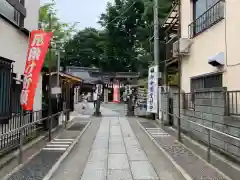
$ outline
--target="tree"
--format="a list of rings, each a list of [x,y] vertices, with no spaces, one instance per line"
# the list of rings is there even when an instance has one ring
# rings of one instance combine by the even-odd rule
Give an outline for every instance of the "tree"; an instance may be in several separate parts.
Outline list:
[[[73,32],[75,32],[75,27],[76,23],[72,26],[66,23],[60,22],[59,18],[57,16],[57,12],[55,8],[56,2],[53,0],[52,1],[51,3],[47,3],[43,5],[40,7],[39,16],[39,23],[40,27],[46,31],[52,31],[53,33],[53,43],[54,41],[56,45],[54,48],[58,50],[62,49],[64,46],[65,42],[67,42],[71,37]],[[49,51],[46,56],[46,58],[44,62],[44,67],[47,68],[48,68],[49,62],[50,64],[51,63],[53,67],[56,67],[56,63],[57,57],[55,53],[52,53],[51,60],[51,62],[50,62]],[[51,14],[51,17],[48,15]],[[51,24],[51,29],[50,26],[50,22]]]
[[[100,31],[95,29],[89,28],[79,32],[76,36],[69,40],[65,47],[67,58],[66,65],[91,66],[96,66],[100,68],[104,71],[125,71],[140,72],[143,77],[147,75],[149,65],[153,60],[152,54],[153,44],[150,40],[153,36],[153,0],[115,0],[114,3],[108,3],[107,5],[106,12],[101,15],[99,22],[105,30]],[[159,0],[159,15],[160,23],[165,18],[170,9],[171,0]],[[162,29],[160,32],[160,40],[163,40],[164,34]],[[163,58],[164,51],[161,46],[161,60]]]
[[[147,70],[148,66],[153,60],[152,52],[153,46],[151,39],[153,39],[153,0],[115,0],[114,4],[109,3],[107,7],[107,12],[101,15],[100,22],[107,30],[108,36],[108,40],[111,48],[106,55],[116,57],[111,61],[120,61],[116,59],[122,56],[123,62],[129,68],[126,70],[136,71],[140,72],[145,75]],[[171,4],[171,0],[159,0],[159,16],[160,24],[169,12]],[[164,36],[164,30],[160,29],[160,40],[163,40]],[[164,58],[164,50],[161,46],[161,60],[165,59]]]
[[[84,67],[96,66],[100,68],[104,65],[102,63],[105,61],[101,58],[103,58],[104,50],[104,42],[105,36],[104,32],[99,31],[93,28],[87,28],[81,31],[80,31],[69,40],[65,45],[65,51],[66,61],[61,65],[85,66]]]

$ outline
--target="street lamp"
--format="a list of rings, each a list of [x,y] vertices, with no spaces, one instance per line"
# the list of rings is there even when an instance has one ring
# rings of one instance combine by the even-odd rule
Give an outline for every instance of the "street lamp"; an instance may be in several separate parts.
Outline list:
[[[97,98],[96,107],[95,111],[93,115],[97,117],[101,116],[100,105],[100,96],[102,95],[103,87],[103,83],[104,85],[103,81],[99,80],[95,81],[96,86],[95,91],[96,94],[97,92]]]

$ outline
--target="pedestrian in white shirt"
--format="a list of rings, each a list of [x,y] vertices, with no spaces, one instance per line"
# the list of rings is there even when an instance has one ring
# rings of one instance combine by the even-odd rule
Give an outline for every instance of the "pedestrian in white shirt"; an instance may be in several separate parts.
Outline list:
[[[94,108],[96,106],[97,98],[97,93],[95,92],[94,91],[93,96]]]

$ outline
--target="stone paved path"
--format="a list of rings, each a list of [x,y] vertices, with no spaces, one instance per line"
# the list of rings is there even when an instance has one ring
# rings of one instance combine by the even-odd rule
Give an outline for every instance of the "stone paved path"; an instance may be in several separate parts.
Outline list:
[[[127,119],[122,117],[103,117],[101,123],[95,139],[92,146],[91,151],[86,164],[81,180],[146,180],[155,180],[159,179],[154,169],[148,159],[145,153],[142,149],[131,128]]]

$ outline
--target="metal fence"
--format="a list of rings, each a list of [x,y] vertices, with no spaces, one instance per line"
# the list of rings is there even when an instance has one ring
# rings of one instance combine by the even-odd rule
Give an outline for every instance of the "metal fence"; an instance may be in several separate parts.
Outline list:
[[[19,148],[19,163],[22,163],[22,150],[23,144],[37,137],[43,133],[44,131],[48,130],[49,136],[49,140],[51,139],[52,127],[54,117],[57,121],[61,114],[62,116],[62,122],[64,122],[65,126],[63,127],[66,127],[69,119],[69,110],[65,110],[48,116],[48,111],[47,109],[45,110],[25,113],[23,114],[18,114],[14,115],[12,119],[9,122],[9,124],[2,124],[0,128],[1,133],[0,136],[0,156],[1,156],[17,148]]]
[[[226,96],[227,107],[228,113],[229,115],[233,115],[240,116],[240,91],[227,91]]]
[[[192,131],[199,131],[199,132],[201,135],[201,137],[196,138],[207,145],[207,160],[210,161],[210,155],[211,149],[219,150],[219,151],[228,154],[226,155],[231,155],[231,156],[240,158],[240,156],[235,154],[231,154],[233,153],[227,150],[229,149],[227,148],[229,145],[236,148],[240,149],[240,146],[237,145],[235,145],[240,143],[240,138],[226,133],[218,130],[212,127],[209,127],[204,124],[200,124],[192,120],[187,119],[183,117],[179,117],[177,114],[171,113],[162,109],[160,110],[165,114],[173,116],[175,118],[180,119],[181,124],[184,122],[188,122],[189,124],[189,126],[194,125],[196,126],[196,129],[189,130],[187,131],[182,128],[184,127],[178,128],[178,131],[183,132],[185,132],[191,136],[192,139],[194,136]],[[228,144],[228,146],[224,146],[224,148],[215,143],[217,139],[220,142]],[[230,125],[226,125],[230,128],[235,128],[236,130],[240,130],[240,127],[235,127]],[[203,112],[198,111],[196,112],[201,114],[201,117],[203,117]],[[201,132],[198,130],[201,129]]]
[[[194,109],[195,108],[194,99],[194,93],[185,93],[181,94],[183,95],[183,108],[186,109]]]
[[[224,106],[226,109],[226,114],[224,115],[229,116],[233,115],[236,116],[240,116],[240,90],[236,91],[228,91],[224,92],[225,94],[225,102]],[[183,109],[195,110],[195,93],[182,93],[181,95],[183,98]],[[209,97],[210,99],[212,98],[210,97]]]
[[[12,117],[8,122],[8,124],[1,124],[0,127],[0,134],[5,134],[7,135],[1,137],[0,140],[0,154],[4,153],[13,149],[18,146],[19,142],[20,135],[19,132],[9,133],[11,134],[6,134],[7,133],[19,128],[23,126],[28,124],[33,123],[35,124],[33,125],[28,127],[23,130],[23,135],[24,137],[27,141],[32,139],[39,135],[40,132],[44,129],[44,125],[40,123],[35,123],[37,121],[43,117],[43,114],[47,114],[43,111],[48,111],[46,110],[42,110],[40,111],[28,112],[22,115],[19,113],[14,114]]]

